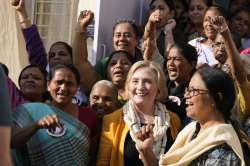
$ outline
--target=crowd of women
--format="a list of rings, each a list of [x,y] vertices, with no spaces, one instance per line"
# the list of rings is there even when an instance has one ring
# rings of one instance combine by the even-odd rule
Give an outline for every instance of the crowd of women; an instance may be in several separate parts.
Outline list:
[[[209,0],[150,0],[150,14],[145,25],[140,27],[130,20],[120,20],[113,26],[113,52],[98,61],[94,67],[88,60],[86,29],[94,17],[93,12],[86,10],[82,11],[79,16],[72,46],[62,41],[54,42],[47,53],[45,49],[36,25],[32,24],[27,15],[24,0],[13,0],[11,4],[16,11],[26,44],[30,64],[22,70],[18,79],[19,90],[8,76],[8,67],[1,63],[0,68],[0,98],[1,104],[0,133],[2,142],[0,146],[0,165],[39,165],[57,166],[82,165],[115,166],[142,165],[149,166],[160,165],[183,166],[212,165],[241,166],[250,165],[250,50],[250,1],[244,0],[239,1],[231,0],[229,7]]]

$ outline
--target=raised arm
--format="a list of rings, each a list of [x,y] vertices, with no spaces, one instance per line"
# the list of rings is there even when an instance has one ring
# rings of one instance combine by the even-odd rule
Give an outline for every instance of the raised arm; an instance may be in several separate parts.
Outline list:
[[[30,64],[36,64],[45,69],[47,65],[47,55],[41,38],[36,25],[32,25],[30,20],[27,14],[27,12],[25,8],[25,1],[23,0],[13,0],[13,1],[11,4],[16,11],[19,22],[22,30],[26,45],[26,48],[29,56],[29,60]]]
[[[157,47],[156,41],[157,39],[157,33],[159,33],[160,32],[156,32],[156,23],[159,22],[159,18],[158,17],[157,12],[153,12],[150,16],[145,28],[143,39],[144,56],[144,60],[152,60],[156,62],[157,63],[162,63],[162,61],[164,61],[162,56],[161,56]],[[166,51],[165,49],[166,55],[169,49],[174,43],[174,39],[172,31],[175,28],[176,24],[176,23],[174,19],[169,19],[163,30],[165,34]]]
[[[167,23],[164,28],[164,32],[166,36],[165,41],[167,42],[164,42],[168,45],[166,45],[166,49],[165,52],[166,50],[166,55],[168,54],[169,50],[174,43],[175,43],[173,33],[173,31],[176,26],[176,21],[173,19],[169,19]]]
[[[23,0],[16,0],[14,1],[15,3],[12,2],[11,5],[15,8],[19,22],[20,22],[20,25],[22,29],[30,28],[32,25],[27,13],[25,6],[25,1]]]
[[[156,42],[156,24],[159,20],[159,18],[157,16],[156,12],[153,12],[149,17],[148,21],[145,27],[144,34],[142,39],[143,41],[142,45],[144,52],[144,56],[143,54],[144,60],[146,60],[151,61],[153,57],[153,54],[156,50],[159,53]]]
[[[232,71],[233,78],[237,80],[240,89],[238,94],[240,109],[239,109],[241,113],[240,114],[242,120],[247,117],[250,113],[250,97],[249,92],[250,88],[250,84],[247,80],[247,74],[246,70],[244,66],[244,62],[241,59],[239,53],[235,44],[233,40],[229,29],[224,18],[225,17],[220,16],[212,19],[212,22],[217,29],[221,34],[223,36],[226,50],[227,54],[227,59],[226,63],[229,64]]]
[[[81,83],[81,88],[88,92],[89,91],[90,91],[95,82],[96,82],[100,79],[98,75],[95,71],[93,66],[92,65],[88,60],[87,42],[86,31],[86,27],[90,24],[93,19],[94,15],[91,11],[86,10],[81,12],[79,17],[78,20],[73,46],[73,62],[74,64],[78,69],[80,73],[81,77],[80,85]]]
[[[223,36],[226,50],[228,56],[227,59],[226,63],[229,64],[232,70],[233,75],[234,75],[238,82],[240,84],[245,82],[247,78],[247,74],[245,70],[244,65],[241,59],[238,51],[236,46],[234,42],[230,31],[227,25],[225,18],[223,16],[219,16],[214,18],[210,21],[214,24],[213,25],[218,31]]]

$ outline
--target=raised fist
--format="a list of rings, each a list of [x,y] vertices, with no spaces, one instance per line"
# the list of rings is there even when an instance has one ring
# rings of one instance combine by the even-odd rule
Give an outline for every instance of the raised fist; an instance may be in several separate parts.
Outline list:
[[[222,16],[218,16],[211,18],[210,23],[211,21],[212,26],[216,29],[218,33],[221,33],[227,30],[228,28],[227,22],[226,21],[224,17]]]
[[[20,0],[11,0],[11,5],[13,6],[17,6],[18,5]]]
[[[84,10],[83,12],[82,10],[78,18],[78,22],[80,26],[80,27],[82,30],[86,28],[92,21],[94,17],[94,13],[92,11],[88,10]]]
[[[162,18],[160,14],[158,13],[160,12],[155,11],[154,12],[153,11],[149,17],[148,21],[154,24],[159,23],[160,22]]]
[[[11,0],[11,5],[17,10],[15,11],[24,12],[25,10],[25,4],[24,0]]]

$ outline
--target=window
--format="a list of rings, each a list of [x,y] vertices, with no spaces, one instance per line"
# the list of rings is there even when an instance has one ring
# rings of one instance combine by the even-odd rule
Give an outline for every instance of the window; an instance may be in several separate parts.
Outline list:
[[[77,4],[78,0],[35,0],[34,3],[33,21],[37,26],[45,46],[48,49],[52,43],[56,42],[57,41],[64,41],[70,44],[71,43],[72,33],[73,26],[72,21],[77,19],[76,18]]]

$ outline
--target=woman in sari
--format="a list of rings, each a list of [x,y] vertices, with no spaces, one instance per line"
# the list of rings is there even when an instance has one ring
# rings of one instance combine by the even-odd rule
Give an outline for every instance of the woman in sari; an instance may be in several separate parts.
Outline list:
[[[230,118],[230,110],[233,108],[236,94],[233,81],[230,76],[221,70],[208,67],[203,67],[194,74],[185,93],[187,108],[186,107],[187,116],[195,120],[185,127],[178,135],[175,142],[167,153],[161,156],[159,163],[150,149],[152,141],[150,130],[149,130],[143,134],[148,135],[146,139],[142,140],[142,146],[138,147],[140,150],[140,154],[142,157],[145,165],[165,165],[182,166],[189,165],[193,166],[202,165],[239,165],[243,166],[246,165],[245,163],[243,151],[239,135],[237,132],[239,131]]]
[[[132,66],[128,74],[125,87],[127,94],[128,92],[129,99],[127,103],[120,109],[108,115],[104,116],[97,160],[97,165],[117,166],[130,165],[140,165],[144,164],[140,161],[138,152],[136,148],[141,133],[139,131],[146,126],[154,126],[154,135],[155,143],[152,148],[157,156],[164,153],[170,146],[176,135],[180,126],[180,121],[177,115],[167,110],[164,105],[160,103],[166,96],[166,90],[164,76],[163,72],[158,65],[152,62],[139,61]]]
[[[12,138],[12,147],[27,147],[26,158],[31,165],[88,165],[89,158],[88,154],[90,145],[90,134],[95,134],[92,132],[96,127],[96,116],[91,110],[79,107],[78,105],[71,102],[77,90],[80,80],[79,74],[75,67],[68,65],[57,65],[51,69],[48,78],[48,90],[52,98],[51,104],[32,103],[19,106],[13,114],[13,118],[16,125],[13,131]],[[28,163],[24,163],[25,166]]]

